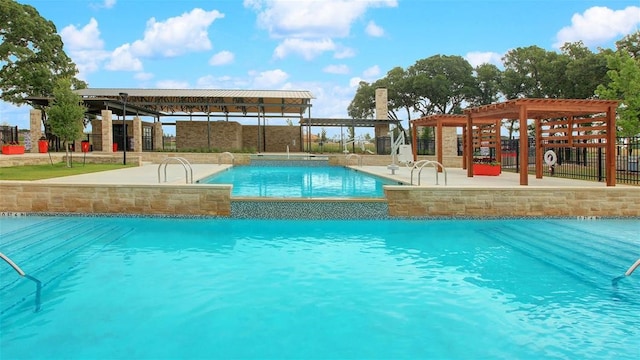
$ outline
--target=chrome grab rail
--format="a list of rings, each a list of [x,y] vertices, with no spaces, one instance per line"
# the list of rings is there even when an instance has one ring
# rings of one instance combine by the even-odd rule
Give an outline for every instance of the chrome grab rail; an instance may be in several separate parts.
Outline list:
[[[186,184],[193,183],[193,171],[191,165],[187,159],[180,157],[168,157],[159,164],[158,171],[158,183],[162,183],[160,172],[163,164],[164,166],[164,182],[168,181],[167,180],[167,170],[166,170],[168,163],[175,160],[181,164],[185,170]],[[190,178],[189,176],[190,173]]]
[[[356,157],[358,160],[358,166],[362,167],[363,161],[362,162],[362,157],[359,155],[354,153],[350,153],[352,154],[348,154],[345,158],[345,161],[348,162],[348,160],[354,157]]]
[[[13,268],[20,276],[24,277],[25,275],[24,271],[8,257],[2,253],[0,251],[0,258],[1,258]]]
[[[413,166],[411,170],[411,176],[410,180],[412,185],[414,185],[413,176],[414,170],[418,169],[418,187],[421,183],[421,179],[420,177],[422,169],[426,166],[433,166],[435,170],[436,181],[436,185],[439,185],[438,178],[438,165],[443,170],[445,177],[445,187],[447,184],[447,175],[446,168],[440,163],[436,161],[426,160],[417,161]]]
[[[35,306],[35,312],[38,312],[40,310],[41,300],[41,290],[42,286],[41,281],[29,275],[25,274],[25,272],[6,255],[0,252],[0,258],[12,267],[20,276],[28,279],[36,283]]]
[[[221,165],[221,156],[224,155],[229,155],[231,158],[231,164],[234,165],[235,163],[235,159],[234,155],[230,152],[223,152],[218,154],[218,165]],[[287,145],[287,150],[288,150],[288,146]],[[287,152],[288,155],[288,151]]]

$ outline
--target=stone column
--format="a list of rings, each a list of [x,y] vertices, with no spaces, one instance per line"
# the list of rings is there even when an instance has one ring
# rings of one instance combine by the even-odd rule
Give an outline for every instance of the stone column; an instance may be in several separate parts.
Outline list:
[[[442,127],[442,152],[444,157],[456,157],[458,153],[457,150],[457,142],[458,144],[457,127]]]
[[[137,152],[141,152],[142,150],[142,123],[141,119],[137,116],[135,116],[133,120],[133,147],[132,151]]]
[[[163,133],[162,124],[160,121],[156,121],[153,125],[153,149],[156,150],[162,150],[163,146]]]
[[[388,92],[386,88],[377,88],[375,92],[376,119],[377,120],[388,120]],[[388,136],[389,130],[389,124],[382,125],[375,125],[375,137]]]
[[[113,140],[112,117],[112,110],[101,110],[102,124],[102,131],[101,135],[102,143],[102,152],[113,153]]]
[[[33,153],[39,153],[38,145],[38,141],[43,134],[42,127],[42,122],[41,118],[42,114],[42,111],[38,109],[30,109],[30,129],[31,151]]]

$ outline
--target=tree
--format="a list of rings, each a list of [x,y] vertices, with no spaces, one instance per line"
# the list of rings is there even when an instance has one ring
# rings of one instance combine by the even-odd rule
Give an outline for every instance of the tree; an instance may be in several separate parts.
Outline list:
[[[558,53],[549,52],[537,46],[531,46],[524,48],[517,48],[510,51],[503,57],[504,71],[504,76],[501,90],[507,99],[512,99],[526,97],[539,98],[552,97],[553,93],[550,89],[553,88],[552,82],[559,79],[554,79],[552,62],[557,60]]]
[[[477,89],[476,94],[471,102],[472,106],[478,106],[490,104],[497,102],[499,99],[501,94],[500,90],[500,86],[502,79],[502,74],[498,67],[492,64],[485,63],[476,67],[475,71],[476,87]]]
[[[356,119],[356,118],[365,119],[374,117],[375,107],[375,88],[367,82],[361,81],[354,97],[348,107],[348,113],[350,117]]]
[[[436,55],[425,59],[419,60],[407,70],[409,75],[412,79],[412,88],[416,101],[414,110],[425,116],[433,114],[449,114],[462,113],[462,103],[472,101],[475,93],[475,80],[473,76],[473,68],[464,58],[457,56]]]
[[[620,104],[617,110],[618,117],[617,126],[620,130],[621,136],[635,136],[640,134],[640,60],[632,58],[627,52],[619,51],[608,57],[608,65],[610,69],[607,73],[611,81],[606,85],[599,85],[596,92],[601,98],[608,99],[620,100]]]
[[[607,76],[607,60],[606,55],[613,52],[610,50],[602,50],[598,53],[593,53],[580,41],[575,43],[565,43],[561,49],[562,53],[558,62],[552,64],[552,68],[555,72],[554,75],[558,80],[558,87],[555,95],[560,98],[581,99],[587,99],[594,98],[597,86],[601,84],[606,84],[609,80]]]
[[[0,99],[19,106],[28,102],[27,96],[49,97],[53,95],[54,86],[59,78],[68,78],[76,89],[86,88],[86,83],[74,78],[78,71],[75,65],[63,50],[63,43],[53,23],[43,18],[33,6],[20,4],[12,0],[0,0],[0,51]],[[43,110],[43,123],[46,129],[46,116]],[[42,108],[34,104],[34,108]]]
[[[54,97],[53,104],[48,110],[49,119],[48,124],[53,135],[57,136],[64,144],[67,157],[67,166],[72,167],[67,144],[81,137],[84,128],[83,119],[86,109],[82,104],[82,98],[72,91],[70,79],[62,78],[58,79],[53,90]]]

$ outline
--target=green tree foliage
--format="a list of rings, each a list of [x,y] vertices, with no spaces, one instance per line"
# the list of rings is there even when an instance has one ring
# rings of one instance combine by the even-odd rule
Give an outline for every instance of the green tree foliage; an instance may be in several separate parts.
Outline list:
[[[80,138],[84,129],[83,119],[86,109],[82,104],[82,100],[80,96],[73,92],[71,85],[71,80],[63,78],[58,79],[53,90],[54,98],[53,104],[48,110],[49,119],[48,124],[53,135],[57,136],[64,143],[67,154],[68,166],[72,166],[66,144]]]
[[[538,98],[548,97],[551,92],[550,80],[553,79],[553,71],[552,62],[557,60],[558,54],[547,51],[537,46],[531,46],[524,48],[517,48],[510,51],[503,57],[504,69],[504,74],[502,91],[507,99],[512,99],[525,97]]]
[[[485,63],[476,67],[475,71],[475,75],[477,91],[475,95],[470,103],[474,106],[486,105],[497,102],[499,99],[501,94],[500,89],[500,85],[502,81],[502,73],[498,68],[498,67],[492,64]]]
[[[358,119],[366,119],[374,117],[375,109],[375,88],[370,84],[364,81],[361,81],[354,97],[348,107],[348,113],[351,118]]]
[[[472,101],[475,91],[475,80],[473,76],[473,68],[464,58],[457,56],[436,55],[425,59],[419,60],[407,70],[413,81],[413,90],[416,101],[414,110],[424,116],[435,114],[447,114],[462,113],[462,103]]]
[[[620,100],[620,104],[617,110],[618,117],[617,126],[620,130],[621,136],[631,136],[640,135],[640,59],[635,59],[630,56],[628,52],[623,51],[620,51],[608,56],[608,65],[610,69],[607,74],[611,80],[607,85],[599,85],[596,92],[601,98]]]
[[[53,23],[43,18],[33,6],[20,4],[12,0],[0,0],[0,98],[5,101],[19,106],[27,102],[26,96],[49,97],[53,95],[54,86],[58,78],[70,78],[75,88],[86,88],[86,83],[74,78],[77,73],[76,66],[66,54],[63,49],[63,43]],[[43,123],[46,120],[43,111]]]

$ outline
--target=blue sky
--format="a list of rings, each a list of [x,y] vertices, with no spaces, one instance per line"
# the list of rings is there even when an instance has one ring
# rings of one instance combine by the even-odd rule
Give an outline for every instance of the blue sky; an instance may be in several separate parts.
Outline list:
[[[499,64],[502,56],[511,49],[533,45],[556,51],[562,43],[581,40],[595,51],[598,47],[614,48],[614,42],[640,27],[640,5],[637,0],[537,0],[441,0],[243,0],[93,0],[19,0],[36,8],[43,17],[54,22],[65,44],[65,50],[80,69],[79,77],[95,88],[190,88],[310,90],[315,97],[311,114],[315,117],[347,117],[347,107],[354,95],[360,80],[375,81],[395,66],[407,67],[419,60],[438,54],[463,56],[474,66],[484,62]],[[28,128],[28,106],[16,107],[0,101],[0,123]]]

